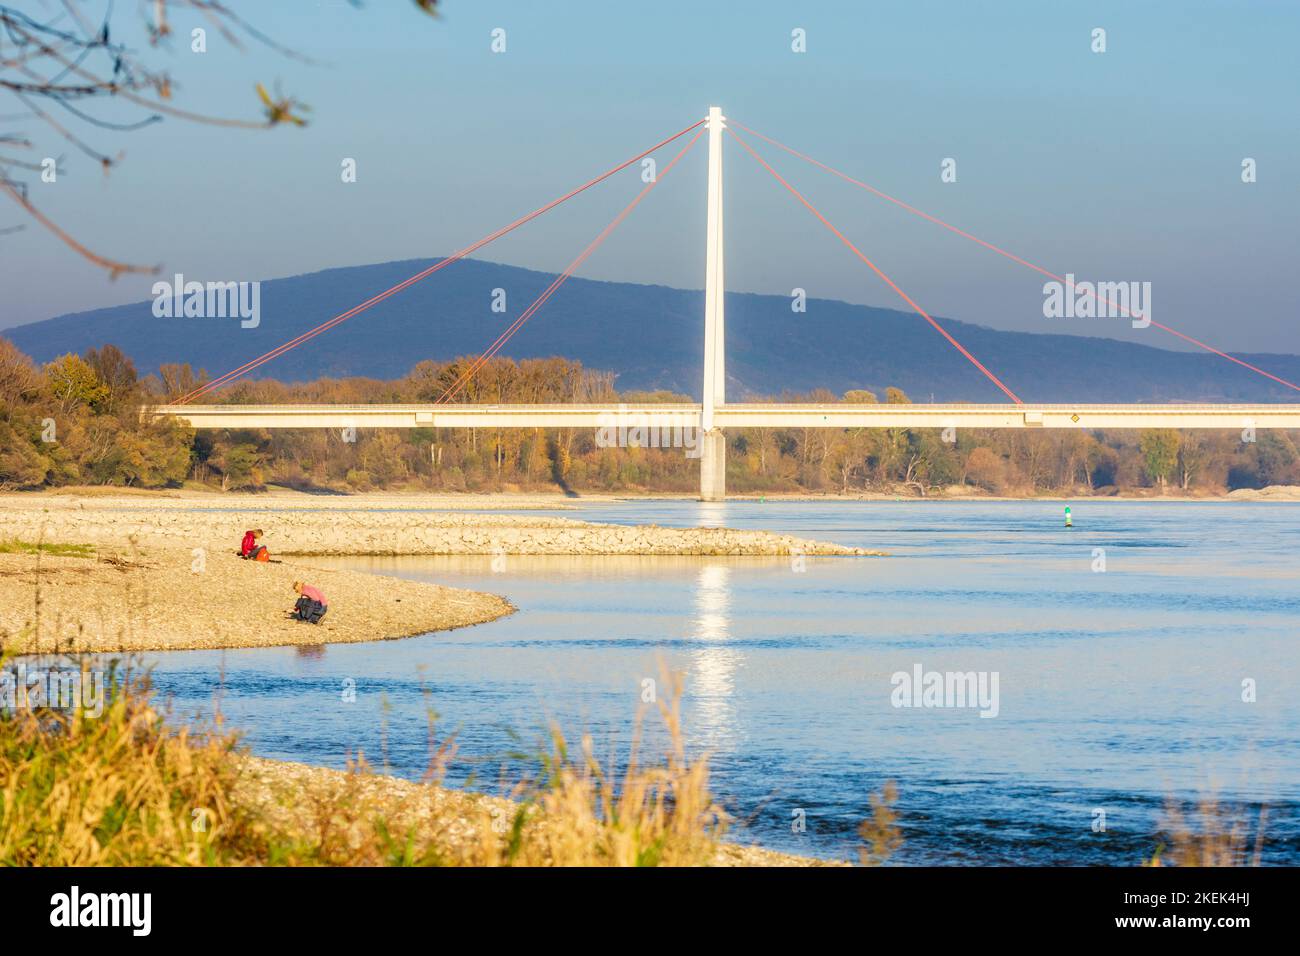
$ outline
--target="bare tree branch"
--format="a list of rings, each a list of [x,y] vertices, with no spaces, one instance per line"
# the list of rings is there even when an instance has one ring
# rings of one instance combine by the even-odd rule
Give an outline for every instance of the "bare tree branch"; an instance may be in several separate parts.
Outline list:
[[[26,111],[0,118],[0,122],[36,121],[51,135],[68,142],[107,172],[123,158],[95,147],[71,127],[77,124],[113,134],[129,133],[169,118],[231,128],[262,130],[285,124],[304,126],[307,107],[293,97],[269,93],[260,82],[253,87],[260,101],[261,118],[219,117],[172,105],[174,83],[169,73],[151,68],[127,44],[113,38],[114,6],[112,0],[59,0],[40,14],[22,11],[16,3],[0,3],[0,94],[9,93]],[[173,35],[173,19],[188,12],[216,31],[233,47],[243,49],[241,36],[268,47],[280,55],[305,62],[312,61],[260,32],[220,0],[140,0],[141,19],[150,46],[157,47]],[[28,215],[84,258],[115,276],[123,273],[156,273],[157,267],[122,262],[91,251],[37,208],[17,173],[44,172],[47,166],[0,152],[0,191],[19,204]],[[95,104],[116,100],[147,111],[141,117],[125,121],[101,113]],[[0,133],[0,150],[33,150],[37,140],[23,133]],[[48,104],[55,104],[73,119],[66,124],[55,117]],[[6,228],[0,236],[19,229]]]
[[[123,273],[136,273],[155,274],[160,270],[160,266],[145,267],[116,261],[93,252],[72,237],[42,213],[11,183],[0,179],[0,192],[6,193],[44,227],[84,258],[96,265],[108,270],[112,279]]]

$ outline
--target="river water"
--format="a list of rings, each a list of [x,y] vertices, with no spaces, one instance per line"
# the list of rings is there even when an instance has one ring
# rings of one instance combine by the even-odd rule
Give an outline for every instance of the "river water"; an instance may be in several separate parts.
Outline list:
[[[699,502],[655,500],[593,504],[568,515],[600,521],[761,528],[891,551],[889,558],[497,558],[485,557],[317,559],[313,562],[501,593],[520,611],[491,624],[398,641],[322,647],[179,652],[150,655],[156,684],[181,715],[210,713],[214,700],[260,755],[338,767],[357,749],[395,774],[417,778],[427,764],[430,707],[440,736],[454,732],[458,749],[447,782],[491,790],[519,774],[552,722],[571,737],[590,731],[600,753],[624,753],[643,693],[666,667],[685,676],[683,711],[689,749],[710,756],[713,790],[731,816],[733,838],[806,855],[854,860],[870,794],[895,780],[904,842],[891,861],[900,864],[1137,864],[1154,852],[1166,801],[1215,798],[1254,828],[1265,805],[1263,862],[1300,865],[1300,557],[1295,546],[1300,504],[1074,501],[1072,530],[1063,528],[1063,502]],[[986,692],[957,706],[897,706],[916,671],[975,675]],[[650,720],[646,746],[661,742]]]

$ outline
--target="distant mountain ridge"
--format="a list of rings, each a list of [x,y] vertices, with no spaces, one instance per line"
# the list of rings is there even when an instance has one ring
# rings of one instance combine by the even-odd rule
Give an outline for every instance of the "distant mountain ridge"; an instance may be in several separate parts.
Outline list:
[[[899,386],[917,401],[1003,401],[1007,398],[914,313],[809,298],[806,313],[792,314],[789,297],[730,292],[726,299],[728,398],[733,399],[825,388],[838,395],[849,389]],[[238,318],[156,318],[150,301],[67,315],[0,331],[38,362],[112,342],[133,358],[142,375],[167,362],[188,362],[219,376],[425,268],[435,260],[409,260],[328,270],[261,282],[260,325],[241,329]],[[297,382],[325,376],[399,377],[421,360],[479,354],[554,278],[552,274],[478,260],[464,259],[256,370],[255,375]],[[945,327],[1026,402],[1208,401],[1215,402],[1295,401],[1297,393],[1217,356],[1170,351],[1103,338],[1001,331],[942,317]],[[514,337],[500,354],[518,359],[560,355],[616,372],[619,390],[664,389],[699,396],[701,386],[703,292],[573,278]],[[1237,356],[1291,381],[1300,380],[1300,355],[1241,355]],[[490,311],[494,289],[507,290],[507,312]]]

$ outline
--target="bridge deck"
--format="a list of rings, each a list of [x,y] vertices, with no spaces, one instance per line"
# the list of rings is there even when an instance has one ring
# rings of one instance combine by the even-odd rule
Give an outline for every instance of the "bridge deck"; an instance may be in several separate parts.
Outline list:
[[[960,404],[902,405],[741,403],[716,406],[714,421],[718,427],[831,428],[864,427],[961,428],[1205,428],[1209,429],[1300,428],[1300,404]],[[479,428],[636,426],[689,427],[699,424],[701,409],[699,404],[551,405],[308,405],[198,405],[153,407],[148,413],[180,419],[197,428]]]

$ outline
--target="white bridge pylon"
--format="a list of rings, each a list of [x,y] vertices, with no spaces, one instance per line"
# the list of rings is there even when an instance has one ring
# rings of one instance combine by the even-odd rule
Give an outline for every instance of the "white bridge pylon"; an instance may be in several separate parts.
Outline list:
[[[725,499],[726,439],[715,419],[717,409],[725,405],[725,303],[722,140],[725,120],[720,107],[710,107],[707,121],[708,137],[708,175],[707,179],[704,359],[702,401],[700,417],[701,439],[701,500],[718,501]]]
[[[684,421],[699,421],[700,499],[713,502],[725,499],[725,429],[759,427],[788,428],[895,428],[1214,429],[1250,431],[1269,428],[1300,429],[1300,404],[1008,404],[916,405],[725,403],[725,258],[724,253],[722,135],[727,123],[719,107],[711,107],[706,122],[709,142],[705,262],[703,391],[700,404],[538,405],[425,404],[421,405],[166,405],[145,410],[147,414],[176,418],[197,429],[352,428],[605,428],[612,422],[631,420],[648,428],[680,428]]]

